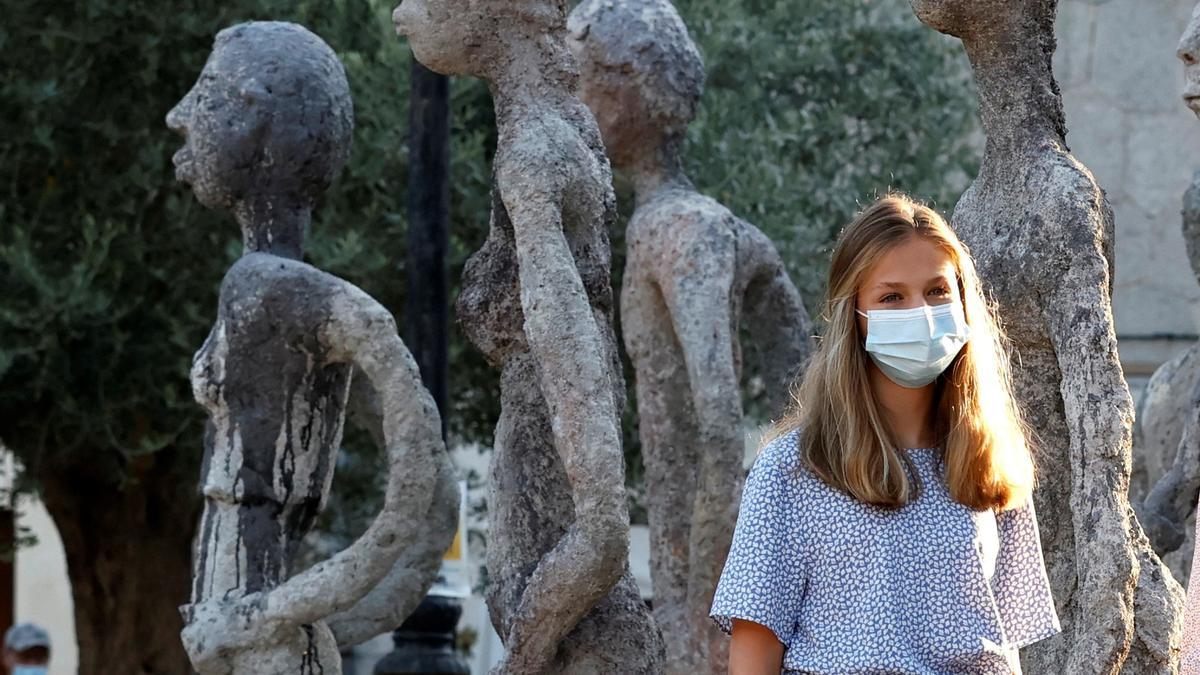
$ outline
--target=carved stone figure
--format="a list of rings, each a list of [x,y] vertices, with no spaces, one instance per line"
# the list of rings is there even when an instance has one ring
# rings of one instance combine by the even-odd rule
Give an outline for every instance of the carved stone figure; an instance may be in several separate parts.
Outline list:
[[[1169,557],[1176,561],[1176,570],[1186,578],[1189,574],[1195,540],[1194,524],[1188,521],[1194,515],[1200,484],[1200,345],[1194,345],[1161,366],[1153,375],[1147,387],[1136,436],[1144,445],[1135,447],[1141,452],[1148,484],[1153,486],[1146,498],[1141,514],[1151,538],[1160,552],[1176,552]],[[1200,117],[1200,4],[1196,8],[1176,50],[1184,66],[1186,84],[1183,97],[1187,105]],[[1187,253],[1194,272],[1200,282],[1200,171],[1183,197],[1182,226]]]
[[[1135,448],[1144,479],[1150,488],[1143,490],[1144,500],[1139,516],[1156,550],[1168,560],[1176,573],[1186,579],[1190,571],[1191,554],[1194,546],[1194,527],[1188,522],[1195,510],[1200,487],[1200,345],[1193,345],[1158,368],[1147,384],[1135,429]],[[1200,171],[1183,198],[1183,229],[1190,262],[1200,282]]]
[[[1182,590],[1153,552],[1128,503],[1133,404],[1120,367],[1111,309],[1113,213],[1090,172],[1071,155],[1065,143],[1066,128],[1060,94],[1051,70],[1057,0],[909,0],[920,19],[933,28],[961,39],[974,71],[987,140],[980,173],[956,206],[952,223],[977,260],[979,271],[996,301],[1013,344],[1016,394],[1039,445],[1040,485],[1035,495],[1049,575],[1064,633],[1023,651],[1027,673],[1171,672],[1178,655]]]
[[[1200,348],[1194,345],[1170,359],[1157,368],[1147,383],[1138,406],[1133,434],[1134,461],[1131,482],[1131,498],[1144,500],[1155,485],[1171,467],[1177,452],[1183,427],[1183,419],[1190,409],[1190,393],[1200,376]],[[1166,550],[1148,522],[1142,521],[1160,553]]]
[[[398,33],[406,35],[417,59],[436,72],[482,78],[494,97],[498,138],[494,167],[492,223],[487,240],[467,263],[456,312],[468,337],[501,372],[501,402],[489,478],[488,604],[492,622],[508,650],[496,673],[654,673],[662,671],[663,639],[639,596],[628,566],[628,522],[619,418],[625,399],[613,328],[608,229],[616,216],[610,169],[593,117],[576,95],[577,69],[565,42],[564,0],[405,0],[393,13]]]
[[[681,168],[680,147],[700,99],[705,75],[701,58],[675,8],[666,0],[584,0],[569,16],[570,44],[581,65],[581,96],[595,115],[612,165],[632,175],[637,203],[626,234],[627,250],[621,301],[622,335],[636,371],[639,424],[645,465],[655,617],[666,640],[668,673],[725,673],[729,641],[708,617],[714,591],[729,547],[738,508],[745,446],[740,387],[742,350],[737,331],[744,325],[754,339],[749,355],[757,357],[771,406],[777,411],[787,402],[789,382],[809,355],[812,326],[802,301],[770,239],[716,201],[697,192]]]
[[[438,413],[388,311],[352,284],[302,262],[303,242],[315,201],[344,164],[351,143],[352,108],[343,68],[331,48],[301,25],[257,21],[221,31],[197,83],[167,116],[167,125],[185,137],[184,147],[174,157],[177,178],[189,184],[202,205],[231,212],[243,230],[245,252],[223,278],[216,325],[193,361],[192,381],[195,396],[208,412],[201,488],[206,501],[197,541],[192,602],[184,607],[183,642],[199,674],[341,673],[339,649],[396,627],[426,593],[456,527],[457,486],[441,439]],[[342,552],[293,576],[290,566],[295,551],[326,503],[342,433],[345,408],[353,389],[369,429],[387,450],[389,466],[383,508],[362,536]]]

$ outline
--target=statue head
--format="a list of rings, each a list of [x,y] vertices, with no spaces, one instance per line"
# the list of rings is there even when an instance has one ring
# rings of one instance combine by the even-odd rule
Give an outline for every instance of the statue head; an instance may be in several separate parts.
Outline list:
[[[695,115],[705,80],[703,61],[681,18],[669,0],[583,0],[568,17],[568,43],[578,60],[580,69],[580,96],[596,117],[610,160],[617,166],[629,166],[639,155],[654,151],[666,142],[679,142]]]
[[[1184,100],[1196,115],[1200,117],[1200,5],[1198,3],[1179,43],[1177,54],[1184,65],[1185,75],[1185,88],[1183,94]]]
[[[1048,25],[1052,29],[1058,0],[909,0],[914,11],[922,22],[940,32],[964,39],[982,35],[1013,32],[1025,25]]]
[[[310,208],[347,160],[352,138],[353,114],[348,84],[340,60],[324,41],[298,24],[279,22],[250,22],[229,27],[217,34],[212,51],[195,85],[166,116],[167,125],[184,137],[184,146],[173,156],[177,179],[190,184],[198,200],[208,207],[229,210],[239,203],[265,197],[285,206]]]
[[[467,75],[486,78],[494,69],[519,56],[511,50],[513,37],[533,45],[546,38],[561,39],[565,18],[565,0],[403,0],[392,13],[397,34],[407,38],[417,60],[430,69],[445,75]]]

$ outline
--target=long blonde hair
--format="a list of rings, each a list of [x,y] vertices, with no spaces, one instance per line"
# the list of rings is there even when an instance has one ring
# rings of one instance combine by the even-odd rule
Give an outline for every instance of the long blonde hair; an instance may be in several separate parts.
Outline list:
[[[868,355],[855,313],[857,292],[875,262],[887,251],[915,236],[923,237],[947,253],[956,268],[959,291],[971,337],[936,383],[934,434],[943,449],[944,480],[953,499],[973,509],[1010,508],[1022,504],[1032,492],[1035,474],[1027,427],[1014,401],[1005,335],[983,293],[972,258],[945,220],[932,209],[900,194],[888,194],[862,211],[840,234],[830,264],[824,318],[827,324],[817,349],[793,394],[793,405],[773,427],[769,439],[801,428],[800,447],[804,466],[828,484],[864,502],[894,509],[908,503],[921,487],[911,485],[909,458],[898,449],[868,380]]]

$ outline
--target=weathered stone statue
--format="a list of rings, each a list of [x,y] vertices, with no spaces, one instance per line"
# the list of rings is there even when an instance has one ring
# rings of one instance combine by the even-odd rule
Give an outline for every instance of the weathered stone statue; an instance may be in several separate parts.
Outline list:
[[[1187,521],[1194,513],[1200,488],[1200,345],[1194,345],[1157,369],[1148,385],[1138,429],[1146,464],[1148,483],[1154,487],[1146,497],[1142,513],[1148,533],[1160,552],[1179,550],[1173,557],[1181,574],[1188,575],[1195,543],[1194,529]],[[1184,101],[1200,117],[1200,5],[1198,5],[1178,46],[1178,54],[1184,65],[1186,82]],[[1194,272],[1200,282],[1200,171],[1183,198],[1182,227],[1187,253]]]
[[[668,673],[725,673],[729,640],[707,616],[731,539],[738,507],[745,447],[740,386],[742,351],[737,331],[744,324],[750,330],[771,405],[777,411],[787,400],[789,382],[809,355],[812,324],[774,246],[760,231],[693,187],[681,168],[680,149],[689,123],[694,117],[704,82],[703,62],[680,17],[668,0],[584,0],[569,17],[570,45],[581,65],[581,96],[595,115],[612,165],[632,175],[637,204],[626,235],[627,249],[621,304],[623,338],[636,370],[639,421],[646,475],[655,617],[666,638]]]
[[[1171,673],[1178,654],[1182,591],[1151,549],[1128,503],[1133,405],[1119,362],[1111,309],[1113,219],[1111,210],[1089,171],[1071,155],[1065,143],[1066,128],[1060,94],[1051,70],[1057,0],[909,0],[920,19],[937,30],[960,38],[973,67],[987,140],[980,173],[955,208],[953,226],[975,256],[981,275],[997,302],[1014,348],[1014,378],[1018,398],[1039,445],[1040,485],[1035,495],[1049,575],[1064,633],[1023,650],[1027,673]]]
[[[302,262],[303,242],[315,200],[345,163],[351,142],[352,108],[344,72],[333,51],[319,38],[295,23],[244,23],[222,31],[195,86],[167,116],[167,124],[186,138],[175,159],[177,178],[189,184],[202,205],[232,212],[243,230],[245,252],[222,280],[217,323],[195,358],[191,377],[196,398],[209,413],[201,487],[206,502],[197,541],[192,602],[184,607],[183,640],[196,671],[203,674],[341,673],[339,649],[395,627],[425,594],[454,532],[457,490],[441,438],[438,413],[388,312],[355,286]],[[389,465],[383,510],[356,542],[331,558],[291,577],[291,558],[325,504],[333,476],[347,401],[353,389],[363,402],[362,417],[387,450]]]
[[[1130,495],[1133,499],[1145,499],[1150,491],[1170,468],[1176,455],[1183,428],[1183,419],[1190,409],[1190,393],[1200,376],[1200,347],[1194,345],[1159,366],[1148,381],[1137,410],[1133,436],[1134,460]],[[1172,547],[1159,548],[1165,544],[1158,537],[1150,523],[1144,520],[1143,524],[1158,550],[1164,552]],[[1200,259],[1193,259],[1193,271]]]
[[[628,521],[618,415],[625,401],[613,327],[608,229],[616,216],[610,169],[594,119],[576,95],[577,68],[565,42],[564,0],[405,0],[393,13],[398,32],[407,36],[417,60],[438,73],[479,77],[487,82],[494,98],[498,136],[495,158],[492,221],[488,239],[467,263],[457,308],[458,319],[470,339],[501,372],[501,406],[489,478],[488,604],[493,624],[508,650],[497,673],[656,673],[662,671],[662,637],[641,600],[628,567]]]
[[[1135,449],[1139,452],[1144,476],[1149,485],[1139,515],[1157,551],[1175,561],[1176,572],[1186,577],[1190,570],[1191,554],[1194,544],[1194,531],[1187,522],[1194,512],[1200,488],[1200,345],[1193,345],[1158,368],[1148,383],[1135,432]],[[1200,171],[1183,198],[1183,229],[1190,262],[1200,282]]]

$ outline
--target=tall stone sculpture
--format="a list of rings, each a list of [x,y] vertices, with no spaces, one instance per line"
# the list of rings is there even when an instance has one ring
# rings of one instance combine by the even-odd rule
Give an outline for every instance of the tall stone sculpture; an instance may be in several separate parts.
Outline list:
[[[1193,345],[1159,366],[1148,381],[1138,406],[1133,435],[1134,461],[1130,494],[1132,498],[1145,499],[1153,487],[1169,470],[1176,455],[1183,429],[1183,421],[1190,409],[1190,392],[1200,378],[1200,345]],[[1143,522],[1157,549],[1162,544],[1148,522]],[[1200,274],[1200,260],[1189,253],[1194,272]]]
[[[759,230],[695,189],[683,171],[680,153],[687,126],[694,117],[704,83],[703,62],[680,17],[668,0],[584,0],[568,18],[571,46],[581,65],[581,96],[595,115],[612,165],[632,175],[637,203],[626,236],[627,248],[621,304],[623,338],[636,370],[639,422],[646,475],[655,617],[666,640],[668,673],[725,673],[729,642],[707,615],[731,539],[738,506],[745,446],[740,388],[742,350],[737,331],[744,325],[755,339],[749,354],[758,356],[770,403],[777,410],[788,400],[788,383],[809,355],[813,325],[771,242]]]
[[[1175,571],[1186,578],[1194,545],[1194,532],[1187,522],[1195,510],[1197,497],[1200,492],[1200,345],[1194,345],[1157,368],[1147,386],[1135,431],[1135,450],[1139,452],[1145,480],[1149,483],[1139,515],[1157,551],[1175,561]],[[1200,171],[1183,198],[1183,230],[1189,258],[1200,282]]]
[[[471,340],[501,373],[501,412],[496,431],[489,480],[488,604],[492,622],[508,650],[496,673],[654,673],[662,671],[662,637],[639,596],[628,566],[628,522],[618,416],[625,399],[613,328],[608,229],[616,216],[610,169],[593,117],[575,94],[578,71],[565,43],[564,0],[405,0],[393,13],[398,33],[407,36],[416,58],[438,73],[479,77],[488,83],[495,102],[498,142],[495,154],[492,223],[486,243],[468,261],[457,306],[458,320]]]
[[[217,323],[195,358],[191,377],[195,396],[208,412],[202,482],[205,505],[197,542],[192,602],[184,607],[184,645],[200,674],[341,673],[339,649],[395,627],[423,596],[454,533],[458,489],[441,439],[438,413],[388,312],[359,288],[302,262],[303,242],[315,200],[345,163],[351,141],[352,109],[345,74],[333,51],[319,38],[295,23],[245,23],[222,31],[195,86],[167,116],[167,124],[186,138],[175,159],[177,178],[189,184],[202,205],[231,212],[241,226],[246,251],[222,280]],[[388,452],[388,472],[383,509],[357,541],[331,558],[289,578],[292,556],[322,509],[329,491],[351,390],[362,403],[362,418]]]
[[[1182,549],[1175,557],[1182,572],[1188,572],[1195,544],[1194,529],[1185,521],[1194,514],[1200,486],[1200,345],[1195,345],[1158,368],[1148,386],[1140,426],[1141,436],[1148,441],[1144,450],[1153,458],[1170,461],[1165,470],[1149,477],[1158,479],[1146,498],[1143,511],[1148,533],[1161,552]],[[1192,111],[1200,117],[1200,3],[1179,42],[1177,54],[1184,65],[1186,83],[1183,98]],[[1184,241],[1193,270],[1200,282],[1200,172],[1196,172],[1192,185],[1184,195],[1182,212]]]
[[[1013,344],[1017,396],[1036,436],[1041,479],[1035,496],[1050,579],[1064,628],[1063,634],[1024,651],[1027,673],[1171,672],[1178,653],[1182,591],[1153,552],[1128,503],[1132,401],[1120,367],[1111,310],[1113,218],[1105,197],[1088,170],[1071,155],[1065,143],[1066,128],[1060,95],[1051,70],[1057,0],[909,0],[920,19],[933,28],[961,39],[974,71],[987,141],[980,173],[955,208],[953,224],[976,258],[981,274],[995,298]]]

